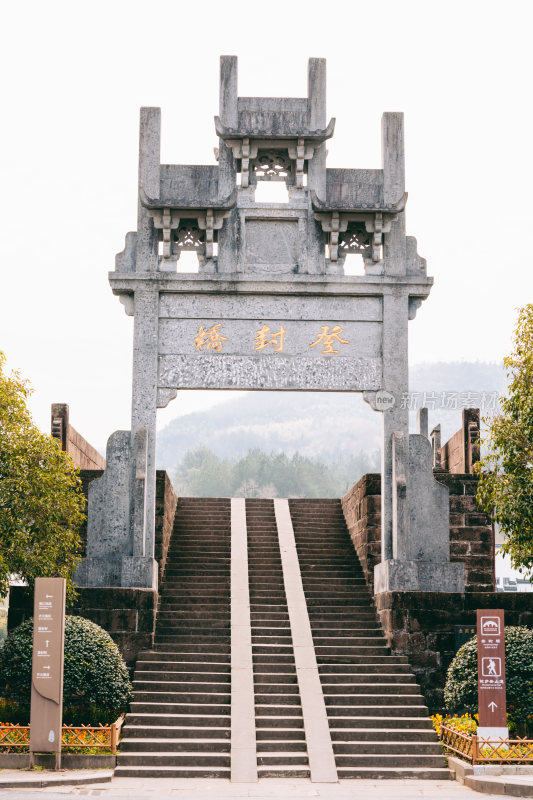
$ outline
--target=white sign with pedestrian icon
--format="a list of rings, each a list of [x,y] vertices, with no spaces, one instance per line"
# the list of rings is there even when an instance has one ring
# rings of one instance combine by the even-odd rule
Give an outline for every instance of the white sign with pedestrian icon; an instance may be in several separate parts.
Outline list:
[[[501,659],[498,657],[483,657],[482,662],[482,676],[489,678],[499,678],[501,675]]]

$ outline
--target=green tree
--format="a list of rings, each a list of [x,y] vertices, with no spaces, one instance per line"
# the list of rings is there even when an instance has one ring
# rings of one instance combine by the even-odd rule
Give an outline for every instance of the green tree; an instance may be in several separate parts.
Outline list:
[[[0,350],[0,597],[8,593],[10,575],[16,574],[26,580],[31,588],[36,577],[66,577],[69,598],[75,592],[72,580],[73,572],[79,560],[80,542],[78,531],[83,520],[85,503],[79,478],[70,456],[62,451],[57,441],[41,433],[32,421],[26,402],[32,390],[18,372],[5,374],[5,356]]]
[[[221,460],[205,446],[186,453],[175,474],[175,485],[180,496],[235,497],[342,497],[364,472],[374,471],[379,460],[379,453],[359,453],[346,460],[339,459],[335,464],[328,464],[303,456],[297,452],[290,457],[283,453],[268,454],[257,448],[249,450],[245,456],[235,461]]]
[[[501,399],[501,413],[493,418],[485,420],[489,428],[481,441],[487,453],[475,467],[480,477],[477,494],[478,507],[491,515],[506,537],[501,550],[510,556],[514,568],[530,569],[533,565],[533,304],[528,304],[519,311],[512,354],[504,359],[509,384],[507,396]]]

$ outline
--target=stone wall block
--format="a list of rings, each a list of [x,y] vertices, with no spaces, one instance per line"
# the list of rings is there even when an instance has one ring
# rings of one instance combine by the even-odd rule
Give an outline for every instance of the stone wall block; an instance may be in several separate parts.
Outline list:
[[[455,512],[464,513],[477,511],[475,496],[469,495],[450,495],[450,511]]]
[[[465,515],[465,524],[468,526],[490,526],[490,518],[487,514],[480,512],[470,513]]]

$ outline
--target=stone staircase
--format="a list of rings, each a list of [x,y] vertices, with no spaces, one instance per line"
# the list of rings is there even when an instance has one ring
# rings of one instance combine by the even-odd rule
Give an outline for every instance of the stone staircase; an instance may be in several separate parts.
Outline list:
[[[291,500],[289,503],[319,670],[339,778],[397,778],[448,779],[449,775],[421,693],[405,657],[391,655],[379,625],[357,556],[350,540],[339,500]]]
[[[134,698],[126,719],[115,775],[133,777],[230,777],[230,703],[231,697],[230,638],[230,536],[231,532],[230,501],[226,499],[183,499],[179,502],[158,611],[154,649],[140,654],[134,674]]]
[[[258,777],[309,777],[309,770],[301,705],[296,672],[273,500],[247,499],[246,505],[248,544],[249,579],[255,699]]]
[[[134,777],[231,777],[232,751],[231,684],[231,501],[229,499],[180,499],[158,609],[154,649],[139,655],[134,676],[134,698],[125,723],[115,775]],[[333,751],[338,778],[450,778],[424,702],[406,658],[391,655],[383,635],[338,500],[290,500],[289,505],[299,564],[316,660],[325,706],[325,731]],[[251,649],[254,691],[247,706],[252,716],[254,700],[256,739],[257,775],[261,777],[312,777],[309,744],[311,714],[302,712],[301,679],[296,668],[274,501],[250,499],[246,501]]]

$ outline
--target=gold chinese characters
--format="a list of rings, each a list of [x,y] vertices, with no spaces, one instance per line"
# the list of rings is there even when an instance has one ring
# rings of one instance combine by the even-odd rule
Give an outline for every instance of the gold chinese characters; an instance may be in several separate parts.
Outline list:
[[[204,331],[203,325],[199,327],[198,336],[194,339],[195,350],[203,350],[204,346],[206,350],[214,350],[221,353],[223,347],[222,343],[229,340],[228,338],[221,335],[220,330],[222,326],[222,322],[214,325],[210,328]]]
[[[334,349],[335,339],[338,343],[345,344],[349,344],[349,341],[341,339],[339,335],[343,333],[343,328],[336,324],[331,330],[329,334],[330,326],[321,326],[322,333],[318,335],[317,339],[314,343],[310,345],[311,348],[321,344],[323,348],[321,352],[325,354],[338,353],[339,351]]]
[[[340,325],[329,326],[325,325],[320,327],[321,332],[317,336],[315,341],[308,345],[310,349],[320,344],[322,354],[339,354],[338,345],[346,345],[350,344],[349,340],[340,338],[344,331]],[[221,332],[222,322],[213,325],[207,329],[200,325],[197,336],[194,340],[195,350],[223,352],[223,342],[229,341],[229,337],[223,336]],[[270,347],[280,353],[284,351],[284,338],[286,331],[282,324],[279,331],[275,333],[264,323],[260,330],[256,331],[254,337],[254,351],[260,351]]]
[[[265,323],[261,329],[255,333],[255,343],[254,350],[262,350],[270,345],[275,350],[278,352],[283,352],[283,338],[286,331],[281,324],[279,332],[270,336],[271,330]]]

